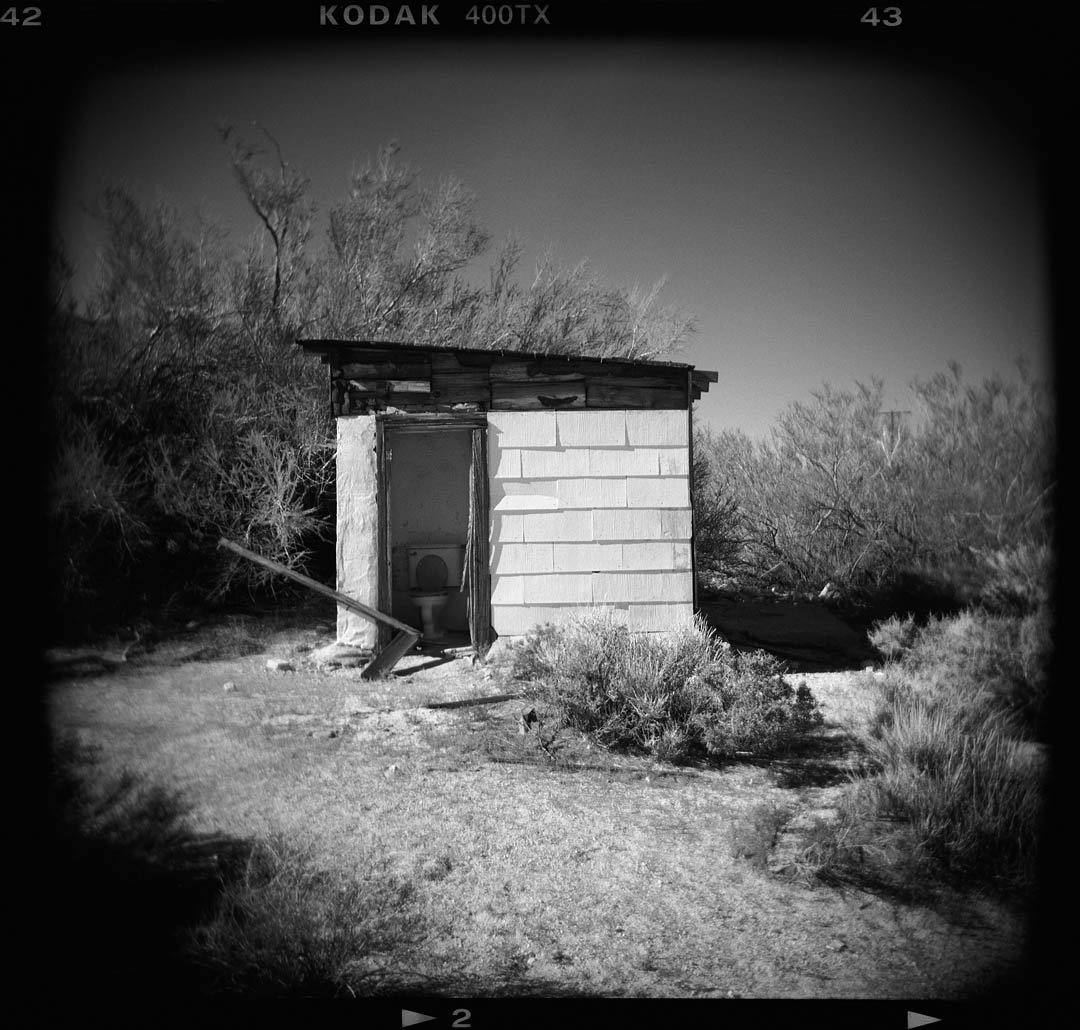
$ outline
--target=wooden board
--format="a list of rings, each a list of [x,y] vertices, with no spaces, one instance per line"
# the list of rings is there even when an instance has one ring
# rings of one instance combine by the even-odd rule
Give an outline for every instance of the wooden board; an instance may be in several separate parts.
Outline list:
[[[344,594],[246,549],[222,537],[217,544],[269,570],[285,576],[318,593],[377,622],[397,629],[398,633],[387,646],[361,673],[362,678],[370,678],[393,667],[400,658],[418,642],[421,634],[417,630]]]
[[[412,630],[399,632],[361,672],[361,679],[372,679],[392,669],[399,659],[415,647],[420,637],[419,631]]]
[[[349,362],[332,369],[332,375],[348,379],[429,379],[431,374],[431,362],[427,360],[419,360],[404,358],[396,361],[387,361]]]
[[[586,404],[586,385],[583,377],[572,381],[555,383],[519,382],[496,382],[491,384],[491,406],[498,410],[532,410],[574,408],[584,408]]]
[[[431,378],[432,398],[443,404],[468,403],[477,403],[486,407],[490,402],[490,382],[488,369],[463,366],[452,352],[444,354],[433,354],[431,358]]]
[[[494,365],[490,370],[490,382],[495,383],[545,383],[576,382],[584,380],[583,374],[572,366],[565,363],[561,366],[542,365],[538,362],[512,362]]]
[[[591,408],[630,409],[683,409],[687,407],[686,389],[681,386],[644,386],[633,385],[628,381],[608,382],[597,380],[588,382],[586,404]]]

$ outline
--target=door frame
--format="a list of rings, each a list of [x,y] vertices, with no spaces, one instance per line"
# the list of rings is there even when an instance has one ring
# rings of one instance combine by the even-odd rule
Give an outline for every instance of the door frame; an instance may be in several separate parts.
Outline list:
[[[469,471],[470,523],[472,527],[467,550],[469,561],[463,573],[469,577],[469,633],[474,650],[479,654],[485,653],[491,642],[490,573],[490,508],[487,457],[487,413],[418,413],[414,414],[377,414],[376,421],[378,572],[378,609],[387,614],[392,614],[392,586],[390,513],[391,491],[391,457],[388,445],[388,433],[424,433],[442,430],[469,430],[471,450]],[[379,625],[378,646],[380,651],[390,641],[389,627]]]

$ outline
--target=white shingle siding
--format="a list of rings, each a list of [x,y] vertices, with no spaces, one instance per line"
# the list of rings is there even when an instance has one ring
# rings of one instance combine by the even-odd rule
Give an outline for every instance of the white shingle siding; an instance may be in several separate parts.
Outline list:
[[[496,449],[492,451],[494,459],[491,468],[491,478],[495,480],[521,478],[522,474],[521,467],[521,450],[512,449]]]
[[[639,448],[611,449],[590,447],[584,450],[569,453],[587,455],[587,470],[584,474],[596,477],[656,476],[659,470],[660,451],[648,448]]]
[[[505,605],[519,605],[524,604],[524,575],[492,575],[492,582],[491,601],[494,611],[498,611],[498,606]]]
[[[592,591],[593,573],[583,574],[546,574],[523,576],[524,604],[590,604],[593,598]]]
[[[524,540],[530,542],[588,541],[593,540],[592,521],[593,513],[587,510],[524,514]]]
[[[689,447],[689,429],[688,412],[684,410],[629,410],[624,412],[627,442],[629,446],[660,447]]]
[[[625,571],[673,570],[680,567],[674,564],[674,544],[670,542],[644,541],[635,541],[618,545],[622,551],[622,562],[619,568]]]
[[[626,609],[626,624],[631,630],[654,632],[667,632],[688,628],[693,623],[693,604],[688,602],[665,604],[635,604]]]
[[[688,478],[684,477],[629,478],[625,480],[627,506],[631,508],[687,508],[689,504],[689,489]]]
[[[627,504],[627,479],[579,478],[577,479],[561,479],[557,481],[557,491],[558,507],[562,509],[608,509],[625,508]]]
[[[524,542],[524,516],[520,514],[511,514],[492,511],[491,515],[492,525],[491,540],[493,544],[501,542]]]
[[[661,524],[660,535],[661,539],[690,540],[692,521],[691,512],[688,507],[681,510],[666,510],[659,512]]]
[[[693,586],[690,541],[688,411],[618,411],[589,409],[488,413],[492,519],[492,618],[496,632],[514,637],[543,622],[559,622],[601,606],[636,631],[665,632],[691,624]]]
[[[648,572],[597,572],[592,574],[592,602],[598,604],[609,602],[693,602],[693,582],[685,572],[667,571]]]
[[[615,571],[624,568],[624,545],[620,543],[556,543],[552,544],[554,570],[561,572]]]
[[[657,451],[660,476],[689,476],[689,450],[686,446],[679,448],[666,448]]]
[[[547,623],[559,624],[587,614],[603,614],[637,632],[663,633],[684,629],[693,623],[693,605],[688,603],[671,603],[667,604],[569,605],[509,605],[498,608],[499,633],[506,636],[522,636],[535,627]]]
[[[557,494],[557,480],[497,480],[492,483],[490,493],[491,509],[497,512],[506,511],[524,511],[553,510],[562,507]]]
[[[491,411],[487,414],[489,446],[501,450],[507,448],[534,448],[555,447],[557,443],[557,430],[554,412],[542,411]]]
[[[626,423],[626,416],[629,412],[617,410],[602,410],[592,409],[579,411],[560,411],[556,413],[557,419],[559,444],[564,447],[622,447],[627,444]]]
[[[677,541],[672,543],[672,563],[670,567],[674,570],[692,571],[693,567],[693,563],[692,546],[689,540],[685,541]]]
[[[662,528],[662,514],[661,510],[627,509],[621,510],[613,509],[592,512],[592,539],[599,541],[606,540],[645,540],[662,539],[664,535]]]
[[[560,448],[555,450],[528,450],[521,453],[521,474],[528,478],[579,478],[589,475],[589,452],[585,450]]]
[[[496,543],[493,548],[491,558],[492,567],[498,568],[502,574],[529,574],[555,571],[553,563],[553,550],[555,545],[551,543],[510,543],[502,544]]]
[[[547,623],[558,623],[590,609],[578,606],[506,605],[493,610],[497,617],[497,632],[504,636],[523,636],[535,627]]]

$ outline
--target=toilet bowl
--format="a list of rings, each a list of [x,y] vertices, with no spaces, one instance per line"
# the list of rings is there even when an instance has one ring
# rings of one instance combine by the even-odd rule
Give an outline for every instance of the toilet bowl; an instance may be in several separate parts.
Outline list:
[[[445,632],[441,624],[441,613],[448,600],[449,586],[460,586],[461,556],[461,547],[456,545],[423,545],[410,548],[409,553],[410,585],[410,601],[419,611],[423,641],[436,641],[443,637]]]

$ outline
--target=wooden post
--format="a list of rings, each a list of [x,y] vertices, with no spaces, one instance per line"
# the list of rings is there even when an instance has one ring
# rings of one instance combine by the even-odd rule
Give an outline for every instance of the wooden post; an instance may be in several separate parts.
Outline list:
[[[490,505],[486,443],[486,428],[473,428],[471,436],[469,535],[467,554],[467,573],[469,586],[468,617],[471,639],[476,655],[483,658],[492,644],[490,571],[489,562]]]

